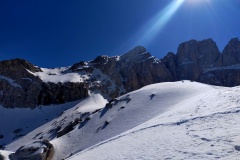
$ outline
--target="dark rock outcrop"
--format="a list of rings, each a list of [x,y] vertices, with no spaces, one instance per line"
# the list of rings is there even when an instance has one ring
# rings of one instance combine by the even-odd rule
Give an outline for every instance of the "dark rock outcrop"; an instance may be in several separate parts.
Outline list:
[[[177,57],[177,65],[178,79],[180,80],[184,79],[195,80],[197,81],[203,72],[207,69],[213,66],[219,55],[219,51],[217,46],[215,42],[211,39],[206,39],[208,40],[199,41],[193,40],[186,42],[185,42],[179,45],[178,51],[176,55]]]
[[[0,75],[5,76],[11,79],[20,79],[25,77],[29,78],[36,79],[38,78],[34,76],[29,72],[26,70],[28,70],[34,73],[35,72],[41,72],[41,70],[40,68],[33,65],[27,61],[22,59],[11,59],[13,60],[9,60],[1,61],[0,64]]]
[[[201,76],[199,81],[204,83],[222,86],[232,87],[235,86],[240,85],[240,42],[238,38],[232,38],[228,43],[224,49],[222,54],[219,54],[217,59],[213,67],[209,67]]]
[[[26,146],[20,147],[15,153],[11,154],[10,155],[10,159],[13,160],[52,160],[54,153],[54,148],[52,144],[49,141],[45,140],[43,141],[38,141],[33,143]]]
[[[5,159],[3,155],[2,156],[0,152],[0,160],[4,160]]]
[[[191,40],[183,43],[179,45],[178,51],[176,55],[172,53],[167,54],[163,59],[163,61],[168,69],[174,77],[174,80],[182,80],[186,79],[214,85],[226,86],[230,87],[240,85],[240,42],[237,38],[233,38],[235,39],[230,40],[226,47],[224,49],[223,53],[221,54],[218,49],[215,42],[211,39],[207,39],[202,41]]]
[[[88,90],[87,86],[83,83],[75,83],[71,82],[61,83],[47,83],[43,82],[40,78],[31,73],[37,72],[41,72],[40,68],[34,66],[28,62],[24,60],[18,59],[12,59],[14,60],[4,61],[0,62],[0,104],[4,106],[9,108],[16,107],[29,107],[33,108],[39,105],[43,105],[56,104],[68,102],[78,100],[84,98],[88,96]]]
[[[69,123],[66,127],[62,129],[57,132],[57,138],[58,138],[68,133],[73,130],[75,126],[81,122],[81,119],[77,118],[74,120],[74,121]]]
[[[81,62],[74,65],[69,69],[74,72],[82,71],[85,69],[88,71],[92,71],[98,69],[104,74],[108,76],[111,81],[107,81],[106,83],[102,83],[99,87],[93,86],[94,88],[89,89],[95,90],[99,90],[103,93],[107,94],[111,98],[115,98],[121,95],[140,88],[150,84],[168,81],[174,81],[173,77],[169,70],[166,68],[165,64],[156,58],[152,57],[149,52],[148,53],[144,47],[139,46],[126,53],[120,56],[111,57],[105,56],[99,56],[92,61],[89,62],[89,64]],[[104,89],[108,88],[113,82],[115,86],[112,92]]]
[[[240,64],[240,42],[238,38],[235,38],[231,39],[224,49],[222,55],[222,66],[229,66],[237,64]]]
[[[164,60],[162,60],[165,65],[168,69],[172,75],[173,76],[173,80],[176,81],[178,80],[177,67],[177,57],[174,53],[170,52],[162,59]]]

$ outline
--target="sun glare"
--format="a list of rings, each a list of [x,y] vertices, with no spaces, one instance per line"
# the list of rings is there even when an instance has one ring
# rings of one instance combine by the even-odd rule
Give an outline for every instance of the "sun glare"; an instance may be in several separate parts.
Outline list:
[[[203,3],[207,3],[205,2],[210,3],[210,0],[185,0],[185,2],[187,2],[189,4],[194,5],[198,5]]]
[[[152,20],[148,22],[145,28],[145,32],[142,37],[138,43],[141,44],[142,42],[147,43],[151,42],[153,40],[154,36],[156,36],[158,32],[160,32],[166,25],[172,17],[180,7],[183,3],[186,0],[173,0],[173,1],[160,11],[156,16],[152,18]]]

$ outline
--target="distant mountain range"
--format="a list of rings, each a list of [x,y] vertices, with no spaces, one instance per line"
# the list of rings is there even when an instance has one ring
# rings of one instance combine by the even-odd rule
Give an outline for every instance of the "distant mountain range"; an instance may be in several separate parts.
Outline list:
[[[195,40],[191,40],[180,44],[176,54],[170,52],[164,57],[160,59],[154,57],[143,47],[139,46],[120,56],[97,56],[94,60],[86,62],[81,61],[69,67],[53,68],[50,69],[37,67],[25,60],[19,59],[6,60],[0,62],[0,104],[5,107],[9,108],[18,107],[28,107],[33,108],[40,105],[59,104],[78,100],[84,98],[93,93],[99,93],[109,100],[132,91],[139,89],[147,85],[162,82],[170,82],[182,80],[188,80],[200,82],[213,85],[224,86],[230,87],[240,85],[240,42],[238,38],[232,38],[221,53],[216,44],[212,39],[208,39],[200,41]]]

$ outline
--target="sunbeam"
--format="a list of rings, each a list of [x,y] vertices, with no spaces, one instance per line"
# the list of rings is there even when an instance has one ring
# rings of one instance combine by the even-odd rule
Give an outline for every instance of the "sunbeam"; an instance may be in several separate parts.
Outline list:
[[[141,38],[137,41],[137,45],[142,44],[149,44],[154,38],[166,25],[172,17],[174,14],[179,8],[183,3],[186,0],[173,0],[172,2],[163,9],[154,17],[145,25],[144,30],[145,30],[143,33]]]

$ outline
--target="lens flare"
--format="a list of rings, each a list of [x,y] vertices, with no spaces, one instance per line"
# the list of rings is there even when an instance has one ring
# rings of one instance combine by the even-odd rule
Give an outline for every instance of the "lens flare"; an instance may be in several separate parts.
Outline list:
[[[179,8],[183,3],[186,0],[173,0],[173,1],[157,14],[144,28],[145,32],[141,32],[144,33],[142,37],[137,43],[137,45],[142,44],[147,44],[151,42],[154,38],[166,25],[172,17],[174,14]]]

